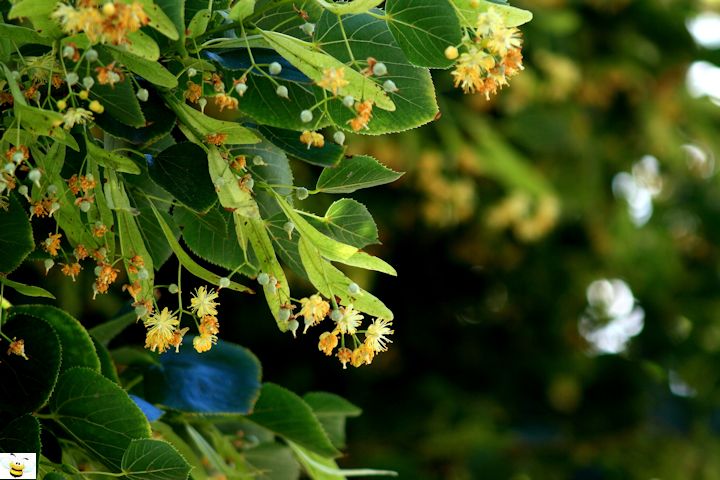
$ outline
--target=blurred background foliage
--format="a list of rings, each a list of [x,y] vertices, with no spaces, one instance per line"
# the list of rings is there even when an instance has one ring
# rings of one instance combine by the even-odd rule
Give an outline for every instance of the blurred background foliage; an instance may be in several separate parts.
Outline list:
[[[719,152],[720,102],[703,95],[702,84],[720,82],[711,64],[720,64],[720,50],[700,46],[687,28],[699,13],[720,10],[717,0],[517,0],[514,5],[534,11],[535,21],[524,27],[526,71],[489,103],[481,96],[464,96],[452,87],[449,72],[436,71],[443,117],[430,126],[403,135],[356,138],[351,150],[374,155],[393,169],[408,172],[397,184],[354,195],[375,214],[384,244],[375,250],[399,269],[400,278],[358,278],[397,312],[395,343],[371,368],[348,371],[318,353],[315,339],[280,336],[261,299],[232,295],[223,296],[224,338],[250,347],[264,363],[264,378],[297,391],[326,390],[341,394],[364,409],[364,416],[349,423],[349,453],[342,465],[396,469],[407,479],[720,479],[720,322],[719,268],[720,196],[715,152]],[[62,306],[91,324],[116,314],[123,307],[119,296],[90,301],[92,278],[81,277],[87,288],[77,289],[57,272],[50,272]],[[138,325],[117,342],[142,342],[143,328]],[[160,271],[171,281],[177,268],[172,261]],[[308,168],[304,173],[309,186],[317,173]],[[315,198],[319,212],[328,199]]]

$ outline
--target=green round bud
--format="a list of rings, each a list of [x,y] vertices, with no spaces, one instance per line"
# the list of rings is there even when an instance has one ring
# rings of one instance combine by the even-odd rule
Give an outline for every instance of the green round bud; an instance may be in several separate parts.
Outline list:
[[[312,121],[313,119],[313,115],[311,111],[309,110],[303,110],[300,115],[301,121],[304,123],[308,123]]]
[[[269,282],[269,276],[267,273],[263,272],[258,275],[257,280],[259,284],[264,286],[268,284]]]
[[[281,73],[282,71],[282,67],[280,63],[276,62],[272,62],[269,66],[269,71],[271,75],[277,75]]]
[[[289,99],[289,93],[288,88],[282,85],[277,87],[276,93],[279,97],[287,99],[288,97]]]
[[[338,322],[341,320],[343,315],[342,314],[339,309],[335,309],[331,312],[330,316],[331,320],[332,320],[337,323]]]
[[[372,70],[374,75],[377,76],[382,76],[387,74],[388,73],[386,65],[383,63],[379,62],[374,65]]]
[[[168,289],[169,293],[173,294],[177,294],[179,291],[179,289],[178,285],[173,283],[168,286]]]
[[[227,277],[221,277],[219,281],[219,286],[222,288],[227,288],[229,287],[231,282],[230,281]]]
[[[308,189],[304,187],[301,187],[296,190],[296,197],[300,200],[304,200],[308,198],[309,197],[309,193]]]
[[[351,283],[348,287],[348,292],[352,294],[356,294],[360,293],[360,287],[355,283]]]
[[[80,210],[85,213],[89,212],[92,206],[92,205],[90,202],[86,201],[82,201],[79,205]]]
[[[334,133],[333,138],[335,142],[339,145],[344,145],[346,138],[346,137],[345,133],[341,131],[338,131]]]
[[[94,62],[98,60],[98,53],[96,50],[92,49],[88,49],[85,53],[85,57],[88,62]]]

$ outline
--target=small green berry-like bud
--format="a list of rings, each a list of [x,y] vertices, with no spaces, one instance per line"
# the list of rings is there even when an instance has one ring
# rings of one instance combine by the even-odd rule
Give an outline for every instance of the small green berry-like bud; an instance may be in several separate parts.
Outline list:
[[[377,62],[373,67],[373,74],[376,76],[382,76],[387,74],[387,68],[385,64],[380,62]]]
[[[143,102],[147,101],[149,97],[149,93],[147,89],[142,88],[137,91],[136,95],[139,100]]]
[[[75,48],[71,46],[68,45],[63,48],[62,55],[65,58],[72,58],[75,54]]]
[[[92,49],[88,49],[85,53],[85,57],[88,62],[93,62],[97,61],[98,57],[98,53],[96,50]]]
[[[84,87],[88,90],[89,90],[94,86],[95,82],[95,81],[92,77],[88,76],[87,76],[83,78],[82,82]]]
[[[333,136],[334,141],[339,145],[344,145],[346,138],[346,137],[345,133],[341,131],[337,131]]]
[[[177,294],[179,291],[179,289],[178,285],[173,283],[168,286],[168,289],[169,293],[173,294]]]
[[[99,276],[102,270],[103,269],[99,266],[97,266],[94,268],[94,272],[95,276]]]
[[[189,69],[188,67],[187,73],[188,77],[193,77],[197,74],[197,70],[194,68],[190,67]]]
[[[138,318],[141,318],[148,314],[148,310],[145,306],[141,305],[135,308],[135,313]]]
[[[16,165],[12,163],[9,163],[4,166],[4,170],[9,174],[13,176],[16,168]]]
[[[147,269],[143,267],[144,268],[140,268],[137,275],[139,280],[145,280],[149,279],[149,273]]]
[[[292,222],[286,222],[283,226],[283,228],[288,235],[290,239],[292,238],[292,234],[295,229],[295,224]]]
[[[312,121],[313,119],[313,115],[311,111],[309,110],[303,110],[300,115],[300,117],[303,123],[308,123]]]
[[[72,86],[78,83],[79,79],[79,77],[75,72],[71,72],[66,75],[65,79],[68,85],[68,86]]]
[[[281,73],[282,71],[282,67],[280,63],[276,62],[272,62],[269,66],[269,71],[271,75],[277,75]]]
[[[313,35],[315,31],[315,24],[311,23],[304,23],[300,28],[303,32],[309,36]]]
[[[222,277],[221,279],[220,277],[219,284],[220,288],[226,288],[230,286],[230,280],[226,277]]]
[[[42,176],[42,173],[37,169],[32,169],[28,174],[28,179],[34,183],[39,185],[39,181]]]
[[[304,200],[308,198],[309,196],[309,192],[307,188],[301,187],[296,190],[296,195],[299,200]]]
[[[342,318],[342,314],[339,309],[335,309],[331,312],[330,317],[332,321],[337,322],[341,320]]]
[[[259,284],[264,286],[268,284],[270,279],[268,274],[264,272],[263,272],[258,275],[257,280]]]
[[[79,205],[80,210],[85,213],[89,212],[92,206],[92,205],[90,202],[86,201],[82,201]]]
[[[13,154],[12,158],[13,162],[18,164],[22,162],[24,159],[24,155],[21,151],[17,151]]]
[[[54,195],[58,192],[58,188],[57,187],[55,184],[52,184],[47,187],[47,191],[48,195]]]
[[[203,98],[198,99],[198,103],[201,108],[201,110],[204,114],[204,110],[207,104],[207,99]]]
[[[287,99],[288,97],[289,99],[289,92],[287,88],[287,87],[281,85],[277,88],[276,93],[279,97]]]
[[[355,102],[355,100],[353,96],[349,95],[343,98],[343,105],[347,107],[347,108],[351,108],[354,106]]]
[[[290,319],[291,313],[290,309],[285,308],[281,308],[278,313],[278,317],[281,322],[286,322]]]
[[[25,185],[20,185],[18,188],[18,193],[23,196],[27,198],[29,193],[29,190],[27,186]]]
[[[386,80],[383,85],[384,92],[385,91],[390,93],[394,93],[399,90],[395,83],[391,80]]]
[[[350,293],[354,295],[360,293],[360,287],[355,283],[351,283],[348,287],[349,294]]]
[[[50,260],[49,258],[44,260],[44,266],[47,274],[52,267],[53,267],[55,263],[51,258]]]
[[[266,165],[265,161],[264,160],[261,156],[257,155],[253,157],[252,161],[254,165],[259,166]]]
[[[299,327],[299,323],[297,320],[293,319],[288,322],[288,328],[291,332],[292,333],[294,338],[297,338],[296,333]]]
[[[245,83],[239,83],[235,85],[235,89],[239,96],[240,94],[241,98],[245,93],[247,91],[248,87]]]

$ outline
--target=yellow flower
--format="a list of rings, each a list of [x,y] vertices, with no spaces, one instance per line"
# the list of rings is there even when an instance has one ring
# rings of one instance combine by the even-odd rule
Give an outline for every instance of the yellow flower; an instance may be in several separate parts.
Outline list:
[[[343,365],[343,369],[347,369],[347,363],[351,362],[352,358],[352,353],[353,353],[350,349],[343,347],[338,350],[337,356],[339,360]]]
[[[319,148],[324,147],[325,143],[323,135],[319,133],[306,130],[302,133],[300,137],[300,141],[308,146],[308,150],[312,146]]]
[[[317,85],[328,90],[332,91],[333,95],[337,95],[339,90],[350,84],[345,78],[345,73],[344,66],[338,69],[334,68],[329,68],[324,70],[322,79],[316,83]]]
[[[498,31],[506,28],[502,16],[495,7],[490,7],[488,10],[479,14],[477,20],[477,26],[476,33],[478,37],[489,37]]]
[[[309,328],[320,323],[328,314],[330,310],[330,306],[328,302],[322,299],[321,295],[315,294],[309,298],[302,298],[300,301],[302,307],[298,314],[304,317],[305,328],[303,333],[306,333]]]
[[[213,300],[218,299],[218,293],[211,289],[209,292],[206,287],[202,286],[197,289],[191,300],[191,310],[200,318],[210,315],[214,316],[218,314],[216,307],[219,304]]]
[[[515,28],[503,28],[493,33],[486,41],[487,48],[492,52],[504,57],[510,49],[519,48],[522,46],[522,37],[519,29]]]
[[[63,116],[64,129],[68,130],[72,129],[76,124],[84,124],[88,121],[93,119],[92,112],[82,108],[70,108]]]
[[[25,344],[23,339],[16,340],[18,339],[13,338],[13,340],[10,344],[6,354],[10,355],[16,355],[28,360],[28,357],[26,356],[24,348]]]
[[[374,357],[375,353],[367,344],[362,344],[353,351],[351,361],[352,365],[357,368],[365,364],[370,365]]]
[[[78,275],[81,269],[81,265],[78,263],[74,263],[72,264],[63,264],[63,266],[61,270],[64,275],[72,277],[73,281],[75,281],[75,276]]]
[[[454,80],[455,87],[461,87],[465,93],[474,93],[478,90],[483,89],[485,77],[488,71],[495,66],[495,59],[488,53],[473,46],[469,51],[462,54],[459,59],[455,69],[452,73]]]
[[[144,325],[148,328],[145,347],[160,353],[166,352],[174,338],[176,328],[179,324],[179,320],[165,307],[160,313],[156,313],[149,317],[144,321]]]
[[[207,315],[202,318],[199,328],[200,333],[203,334],[215,335],[219,333],[219,321],[215,316]]]
[[[365,344],[375,352],[382,352],[387,350],[387,343],[392,343],[392,340],[388,339],[386,336],[394,334],[394,330],[390,329],[392,322],[384,319],[376,319],[372,324],[368,326],[365,336]]]
[[[338,345],[338,338],[336,334],[328,332],[324,332],[324,333],[320,335],[318,347],[320,351],[324,353],[328,356],[330,356],[335,347]]]
[[[359,327],[364,316],[354,309],[352,303],[346,307],[340,307],[341,317],[336,323],[335,333],[347,334],[354,335],[357,331],[358,325]]]
[[[209,351],[212,347],[217,342],[217,338],[215,335],[207,334],[201,334],[200,336],[196,336],[193,340],[193,346],[198,353],[203,353]]]
[[[177,329],[173,332],[173,336],[169,343],[169,345],[174,347],[176,353],[179,353],[179,349],[182,342],[184,336],[189,329],[190,328],[186,327],[181,329]]]
[[[60,239],[63,235],[58,233],[59,234],[50,234],[47,239],[43,243],[43,248],[52,256],[57,256],[60,245]]]

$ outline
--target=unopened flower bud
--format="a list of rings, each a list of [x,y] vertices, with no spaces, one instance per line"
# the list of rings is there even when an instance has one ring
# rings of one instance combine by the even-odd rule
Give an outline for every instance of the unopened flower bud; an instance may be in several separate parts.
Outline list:
[[[288,88],[282,85],[277,87],[276,93],[279,97],[287,99],[288,97],[289,99],[289,93]]]
[[[334,133],[333,138],[335,142],[339,145],[344,145],[346,138],[346,137],[345,133],[341,131],[338,131]]]
[[[93,62],[97,61],[98,57],[98,53],[96,50],[92,49],[88,49],[85,53],[85,57],[88,62]]]
[[[276,62],[272,62],[269,66],[269,71],[271,75],[277,75],[281,73],[282,71],[282,67],[280,63]]]
[[[309,192],[306,187],[301,187],[296,190],[296,195],[299,200],[304,200],[308,198],[309,196]]]
[[[230,285],[230,280],[226,277],[221,277],[219,281],[219,287],[222,288],[228,288]]]
[[[387,68],[385,64],[380,62],[377,62],[373,67],[372,71],[375,76],[382,76],[387,74]]]

